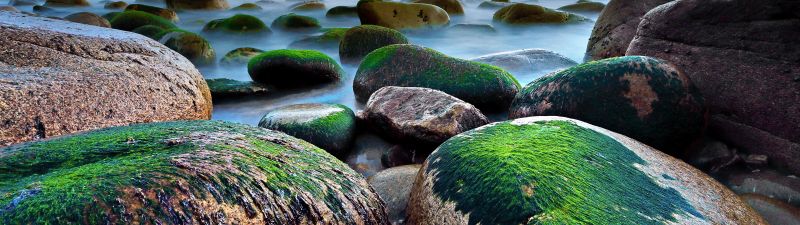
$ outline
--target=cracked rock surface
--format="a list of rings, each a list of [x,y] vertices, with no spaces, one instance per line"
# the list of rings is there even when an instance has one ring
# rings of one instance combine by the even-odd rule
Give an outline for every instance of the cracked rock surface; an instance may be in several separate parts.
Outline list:
[[[86,130],[135,123],[176,120],[210,119],[212,107],[210,92],[200,73],[186,58],[146,37],[131,33],[104,28],[9,12],[0,12],[0,146]]]

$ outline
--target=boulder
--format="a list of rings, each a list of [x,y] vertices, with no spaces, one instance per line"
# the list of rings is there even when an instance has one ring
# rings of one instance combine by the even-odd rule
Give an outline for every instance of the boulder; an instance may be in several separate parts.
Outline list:
[[[29,16],[17,13],[0,12],[0,50],[0,90],[0,138],[0,145],[5,146],[10,144],[105,127],[157,121],[207,119],[211,117],[211,96],[202,76],[189,61],[158,43],[145,37],[131,33],[47,18]]]
[[[110,17],[114,17],[110,20],[111,27],[115,28],[120,30],[131,31],[141,26],[150,25],[158,26],[164,29],[169,29],[178,28],[172,22],[168,20],[153,14],[145,12],[132,10],[134,11],[125,11]]]
[[[125,7],[125,11],[140,11],[149,13],[163,18],[171,21],[172,22],[178,22],[179,20],[177,13],[174,10],[161,8],[148,5],[138,4],[132,4]]]
[[[91,4],[86,0],[46,0],[44,6],[51,7],[81,7],[88,6]]]
[[[349,28],[326,28],[323,34],[311,36],[295,41],[289,44],[288,48],[293,49],[309,49],[316,50],[324,52],[336,53],[338,52],[340,43]]]
[[[367,180],[370,185],[385,203],[388,213],[388,217],[391,223],[396,225],[405,224],[406,208],[412,185],[420,168],[420,165],[406,165],[387,169],[379,172]]]
[[[800,179],[795,176],[783,174],[773,170],[766,169],[764,170],[737,170],[725,171],[719,175],[723,183],[738,194],[758,194],[768,196],[795,206],[800,207]]]
[[[66,20],[73,22],[102,27],[111,28],[109,21],[104,18],[93,13],[87,12],[80,12],[78,13],[71,14],[63,18]]]
[[[435,147],[451,137],[466,131],[489,123],[488,119],[476,108],[470,104],[440,91],[427,88],[411,87],[400,87],[388,86],[379,89],[371,95],[363,111],[363,117],[367,124],[379,133],[400,143],[429,146]]]
[[[226,223],[249,224],[320,224],[324,223],[345,224],[387,224],[388,220],[385,209],[379,197],[361,176],[326,152],[306,142],[282,133],[245,125],[219,121],[183,121],[153,123],[104,129],[43,141],[31,142],[0,149],[5,154],[0,155],[0,201],[4,204],[0,219],[5,224],[21,224],[34,222],[46,224],[153,224],[164,223],[187,224],[217,224]]]
[[[403,34],[396,30],[374,25],[361,25],[352,28],[345,32],[339,47],[339,55],[340,59],[343,64],[358,64],[366,55],[375,50],[382,47],[394,44],[408,44],[409,41]]]
[[[563,69],[577,65],[578,63],[562,55],[555,52],[543,49],[523,49],[511,51],[502,52],[485,55],[470,59],[472,61],[484,63],[500,67],[501,68],[514,74],[526,74],[536,72],[545,72]]]
[[[360,65],[354,79],[353,87],[357,101],[366,102],[371,94],[384,86],[423,87],[439,90],[476,106],[485,111],[493,112],[506,110],[517,93],[520,87],[516,79],[509,73],[495,66],[450,57],[432,49],[410,44],[398,44],[380,48],[367,55]]]
[[[326,12],[326,17],[329,18],[333,18],[352,17],[358,17],[357,7],[347,6],[337,6],[330,9]]]
[[[346,155],[353,140],[356,126],[354,112],[349,108],[340,104],[295,104],[281,107],[269,112],[263,116],[258,125],[265,128],[280,131],[290,135],[307,141],[327,151],[333,155],[342,158]]]
[[[312,50],[304,50],[282,49],[264,52],[252,58],[248,64],[248,72],[253,80],[263,84],[274,85],[277,87],[299,87],[327,83],[337,83],[343,80],[344,72],[340,65],[333,59],[326,55],[318,51]]]
[[[428,157],[419,172],[412,188],[408,208],[408,224],[644,224],[767,224],[762,218],[736,195],[710,177],[679,160],[627,137],[581,121],[560,117],[530,117],[487,125],[455,136],[444,143]]]
[[[478,8],[485,9],[498,9],[512,5],[517,3],[513,3],[506,1],[507,2],[493,1],[482,1],[478,6]]]
[[[263,8],[257,4],[253,3],[244,3],[240,5],[233,8],[231,8],[231,10],[238,11],[258,11],[263,10]]]
[[[800,20],[797,14],[800,6],[797,2],[745,0],[733,1],[697,1],[680,0],[655,8],[643,18],[636,35],[627,50],[627,55],[647,55],[670,61],[683,70],[705,97],[712,115],[710,131],[727,143],[752,154],[769,156],[770,164],[796,174],[800,173],[800,103],[800,44],[800,30]]]
[[[209,65],[214,63],[216,59],[216,53],[208,41],[200,35],[193,33],[179,30],[175,31],[168,30],[161,33],[164,35],[157,35],[160,43],[179,53],[196,65],[201,66]]]
[[[434,5],[417,3],[386,2],[378,0],[362,0],[358,2],[357,9],[360,20],[362,25],[366,24],[382,26],[398,30],[427,28],[428,29],[443,27],[449,24],[450,19],[448,13],[440,7]]]
[[[447,32],[457,32],[467,34],[490,34],[497,33],[497,31],[492,25],[488,24],[457,24],[452,26],[447,29]]]
[[[203,27],[203,32],[211,34],[220,34],[228,36],[232,34],[239,35],[244,35],[250,37],[265,37],[271,33],[271,31],[261,20],[254,16],[243,14],[237,14],[228,18],[212,20]]]
[[[290,11],[308,11],[325,10],[325,5],[323,2],[317,1],[312,1],[308,2],[302,2],[294,5],[290,7]]]
[[[264,52],[263,50],[255,48],[247,47],[243,47],[232,50],[224,55],[220,62],[224,66],[237,66],[246,65],[250,59]]]
[[[674,155],[681,155],[686,147],[701,136],[705,124],[703,99],[686,75],[669,63],[651,57],[635,56],[627,56],[595,61],[579,65],[536,80],[524,87],[514,100],[510,109],[509,118],[554,115],[578,119],[617,132]]]
[[[225,0],[165,0],[167,7],[171,9],[176,9],[197,10],[219,10],[228,9],[230,4]]]
[[[515,3],[502,8],[495,12],[493,16],[493,20],[499,22],[517,25],[533,24],[550,23],[572,23],[588,21],[587,18],[570,13],[551,9],[537,5],[521,3]]]
[[[560,10],[570,12],[601,12],[604,8],[605,6],[606,5],[600,2],[584,1],[585,2],[580,2],[560,7],[557,9]]]
[[[662,4],[672,1],[673,0],[611,0],[600,15],[595,24],[587,46],[586,60],[596,60],[614,57],[623,56],[630,42],[636,33],[637,27],[641,20],[642,16],[652,9]]]
[[[755,194],[745,194],[740,197],[760,214],[769,224],[777,225],[784,224],[800,224],[800,209],[769,197]]]
[[[209,87],[212,96],[216,101],[220,99],[238,98],[247,97],[260,96],[265,95],[269,93],[269,89],[263,85],[250,81],[240,81],[224,78],[218,78],[216,79],[207,79],[206,81]]]
[[[16,7],[8,5],[4,6],[0,6],[0,11],[16,12],[20,12]]]
[[[128,5],[129,4],[123,1],[114,1],[112,2],[107,2],[104,6],[105,9],[123,9],[127,7]]]
[[[385,169],[382,162],[382,156],[391,149],[394,145],[376,135],[367,133],[363,133],[356,136],[353,145],[352,149],[344,161],[348,164],[348,166],[359,173],[363,176],[368,178]]]
[[[449,15],[462,15],[464,14],[464,10],[462,5],[460,1],[458,0],[415,0],[414,3],[418,3],[435,5],[445,10],[448,14]]]
[[[285,31],[315,31],[321,28],[318,20],[312,17],[289,13],[290,14],[283,15],[275,19],[271,25],[272,29],[280,30]]]
[[[130,31],[142,35],[148,37],[158,41],[159,35],[163,35],[166,31],[165,29],[159,26],[153,25],[144,25]]]

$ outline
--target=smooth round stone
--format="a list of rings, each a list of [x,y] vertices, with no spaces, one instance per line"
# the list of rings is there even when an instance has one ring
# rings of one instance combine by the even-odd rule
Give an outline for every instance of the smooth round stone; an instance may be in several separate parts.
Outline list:
[[[510,104],[519,89],[519,84],[511,74],[497,67],[486,64],[450,57],[432,49],[410,44],[398,44],[380,48],[368,54],[361,63],[355,77],[353,88],[358,102],[366,102],[371,94],[384,86],[423,87],[439,90],[476,106],[483,111],[504,111]]]
[[[417,174],[420,168],[420,165],[404,165],[406,166],[393,167],[379,172],[367,180],[370,185],[385,203],[388,213],[389,218],[393,224],[405,224],[404,222],[406,215],[406,208],[412,185]]]
[[[537,72],[547,72],[566,68],[577,65],[578,63],[562,55],[555,52],[543,49],[523,49],[511,51],[494,53],[477,57],[469,60],[484,63],[500,67],[514,74],[527,74]]]
[[[264,52],[263,50],[255,48],[247,47],[243,47],[232,50],[224,55],[220,62],[221,65],[226,66],[237,66],[246,65],[250,59]]]
[[[800,224],[800,209],[791,205],[785,203],[781,201],[766,196],[755,194],[745,194],[740,197],[760,214],[769,224]]]
[[[318,20],[312,17],[289,13],[290,14],[283,15],[279,17],[274,20],[270,27],[273,29],[284,31],[297,31],[302,32],[315,31],[321,28],[320,24]]]
[[[596,60],[620,56],[624,56],[628,46],[636,33],[637,28],[642,18],[647,12],[656,7],[673,0],[639,0],[635,1],[625,0],[611,0],[605,8],[605,11],[600,14],[595,24],[590,37],[586,55],[586,60]]]
[[[325,10],[325,4],[321,2],[317,1],[313,1],[309,2],[304,2],[296,4],[290,7],[290,11],[308,11]]]
[[[571,23],[587,21],[589,20],[587,18],[566,12],[554,10],[537,5],[534,5],[522,3],[516,3],[504,7],[495,12],[492,20],[509,24],[521,25],[530,24],[553,23]]]
[[[328,83],[337,83],[342,81],[344,72],[340,65],[333,59],[319,51],[309,50],[282,49],[269,51],[260,54],[250,59],[248,66],[248,72],[253,80],[260,83],[284,88],[305,87]]]
[[[46,0],[44,6],[51,7],[81,7],[88,6],[91,4],[86,0]]]
[[[243,4],[242,4],[233,8],[231,8],[231,10],[238,11],[258,11],[263,10],[263,8],[257,4],[253,3],[245,3]]]
[[[289,44],[288,48],[293,49],[308,49],[331,53],[338,53],[339,48],[341,40],[344,38],[345,34],[349,28],[326,28],[323,34],[311,36],[295,41]]]
[[[170,9],[166,9],[148,5],[140,4],[132,4],[125,7],[125,11],[140,11],[149,13],[163,18],[168,20],[172,22],[178,22],[179,18],[177,14],[174,10]]]
[[[169,32],[163,35],[159,38],[159,42],[182,55],[191,61],[196,65],[201,66],[213,64],[215,62],[216,54],[214,50],[208,41],[200,35],[194,33],[183,31],[175,31],[173,32]]]
[[[358,13],[356,7],[350,6],[337,6],[330,9],[326,12],[326,17],[329,18],[337,18],[354,17],[358,17]]]
[[[206,83],[208,84],[211,94],[215,101],[217,100],[226,99],[260,96],[265,95],[269,93],[269,89],[263,85],[250,81],[240,81],[224,78],[219,78],[215,79],[206,79]]]
[[[153,14],[141,11],[130,10],[111,16],[113,17],[110,21],[111,27],[115,28],[120,30],[131,31],[139,27],[147,25],[151,25],[158,26],[164,29],[173,29],[178,27],[168,20]]]
[[[339,46],[339,57],[343,64],[358,64],[366,55],[375,50],[382,47],[394,44],[408,44],[409,41],[403,34],[396,30],[374,25],[359,25],[348,30],[344,34]]]
[[[415,0],[414,3],[419,3],[435,5],[445,10],[448,14],[449,15],[462,15],[464,14],[464,10],[463,6],[459,0]]]
[[[71,14],[63,18],[66,20],[73,22],[102,27],[110,28],[111,26],[110,22],[104,18],[93,13],[87,12],[81,12],[77,13]]]
[[[427,158],[415,180],[408,206],[408,224],[652,224],[767,224],[762,218],[735,194],[709,176],[679,160],[627,137],[581,121],[560,117],[531,117],[490,124],[455,136],[444,143]]]
[[[586,2],[580,2],[560,7],[557,9],[559,10],[571,12],[600,12],[605,8],[605,4],[598,2],[584,1]]]
[[[681,155],[687,146],[701,136],[706,121],[704,116],[706,112],[702,97],[686,75],[669,63],[651,57],[635,56],[628,56],[589,62],[537,79],[526,86],[517,96],[511,106],[508,118],[554,115],[578,119],[628,136],[674,155]]]
[[[171,9],[199,10],[221,10],[229,8],[229,3],[225,0],[165,0],[167,7]]]
[[[382,202],[363,177],[326,152],[306,142],[279,132],[246,125],[220,121],[198,120],[142,124],[104,129],[68,136],[17,145],[1,150],[0,163],[3,169],[0,173],[0,202],[5,203],[0,218],[6,224],[22,224],[36,221],[45,224],[103,224],[132,223],[155,224],[162,222],[189,224],[214,224],[232,222],[247,224],[328,224],[387,224],[388,219]]]
[[[446,26],[450,20],[448,13],[440,7],[434,5],[417,3],[386,2],[380,1],[359,1],[357,7],[358,14],[362,25],[368,24],[373,25],[377,25],[398,30],[417,29],[433,29]]]
[[[259,126],[269,129],[277,130],[307,141],[321,148],[326,150],[335,156],[342,157],[346,155],[353,140],[355,132],[355,116],[352,110],[343,105],[337,104],[297,104],[283,107],[273,110],[263,116],[259,123]]]
[[[114,2],[109,2],[104,5],[104,8],[107,9],[123,9],[127,7],[128,5],[129,4],[123,1],[112,1]]]
[[[203,32],[211,34],[222,34],[228,37],[235,35],[245,35],[249,37],[267,37],[271,32],[264,22],[254,16],[245,14],[237,14],[230,17],[222,19],[213,20],[206,24],[203,29]]]

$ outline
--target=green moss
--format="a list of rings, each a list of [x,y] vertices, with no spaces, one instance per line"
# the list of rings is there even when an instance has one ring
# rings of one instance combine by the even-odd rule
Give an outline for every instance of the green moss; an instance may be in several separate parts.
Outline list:
[[[147,25],[151,25],[158,26],[165,29],[178,28],[171,22],[163,18],[149,13],[138,11],[125,11],[115,16],[110,22],[113,28],[127,31],[131,31],[139,27]]]
[[[375,201],[363,198],[369,193],[351,177],[357,177],[356,173],[327,153],[309,144],[290,137],[258,128],[218,121],[190,121],[157,123],[105,129],[0,149],[0,223],[66,224],[71,223],[103,224],[120,223],[134,219],[143,223],[156,223],[160,221],[181,221],[199,216],[193,213],[205,211],[195,199],[215,198],[219,203],[245,207],[257,206],[254,210],[269,210],[268,206],[259,206],[266,198],[255,198],[240,194],[245,193],[279,199],[292,205],[284,206],[296,215],[299,210],[313,211],[301,201],[321,201],[338,212],[333,216],[335,221],[352,222],[352,215],[345,215],[339,196],[343,193],[365,201]],[[226,170],[215,170],[201,165],[206,163],[213,165],[227,165]],[[292,223],[293,218],[273,217],[275,223]],[[195,139],[197,135],[209,135],[220,139]],[[175,164],[178,157],[193,164]],[[132,212],[125,206],[140,205],[139,209]],[[182,203],[175,197],[192,195]],[[137,193],[153,193],[159,196],[138,196]],[[226,134],[236,134],[238,138],[227,137]],[[219,211],[221,217],[228,212]],[[212,152],[220,156],[201,152]],[[257,201],[251,205],[246,201]],[[250,177],[257,174],[264,177]]]
[[[341,43],[339,51],[342,62],[346,64],[357,64],[368,54],[376,49],[393,44],[406,44],[410,42],[408,40],[403,34],[396,30],[380,26],[372,25],[361,25],[352,28],[345,33]]]
[[[645,173],[637,169],[637,165],[647,166],[647,162],[612,138],[569,121],[541,121],[528,124],[518,125],[511,122],[501,122],[451,138],[429,156],[427,173],[434,173],[434,192],[444,201],[456,203],[456,211],[469,215],[469,224],[660,224],[667,220],[676,222],[676,216],[693,216],[703,219],[702,215],[674,189],[661,186]]]
[[[330,9],[326,12],[326,17],[356,17],[358,16],[356,7],[348,6],[337,6]]]
[[[271,33],[271,31],[261,20],[256,17],[250,15],[242,14],[237,14],[231,17],[223,19],[214,20],[210,22],[204,27],[203,32],[219,32],[221,31],[227,33],[243,34],[266,33]]]
[[[111,13],[107,13],[101,16],[102,17],[106,19],[110,22],[111,21],[118,15],[122,13],[123,12],[109,12]]]
[[[125,11],[140,11],[149,13],[163,18],[169,20],[173,22],[177,22],[178,20],[177,13],[174,11],[170,9],[166,9],[148,5],[140,4],[131,4],[131,5],[126,6]]]
[[[341,66],[332,58],[319,51],[313,50],[280,49],[264,52],[250,59],[248,63],[248,72],[253,80],[260,83],[285,87],[295,87],[312,85],[333,82],[337,83],[342,81],[344,77],[344,72]]]
[[[155,39],[159,36],[158,35],[165,31],[166,30],[161,27],[153,25],[145,25],[132,30],[132,32],[137,33],[150,38]]]
[[[312,17],[299,15],[292,13],[283,15],[275,19],[271,25],[272,29],[287,30],[315,30],[321,27],[318,20]]]
[[[483,110],[496,111],[505,110],[510,103],[520,87],[519,83],[512,75],[496,66],[449,57],[432,49],[414,45],[398,44],[380,48],[368,54],[361,63],[355,77],[354,90],[358,101],[365,102],[373,92],[382,87],[389,86],[401,86],[424,87],[440,90],[475,105]]]
[[[666,152],[680,152],[702,132],[704,121],[703,99],[696,88],[678,77],[677,71],[664,70],[665,63],[655,58],[639,56],[625,56],[593,61],[572,67],[552,75],[543,77],[532,82],[522,89],[510,108],[510,118],[516,118],[539,115],[558,115],[582,120],[628,136]],[[646,80],[644,84],[634,84],[651,91],[655,99],[651,102],[646,103],[650,109],[648,113],[640,115],[635,103],[624,94],[631,90],[633,84],[624,76],[635,76]],[[552,106],[535,114],[530,108],[540,103],[545,98]]]
[[[259,123],[259,126],[284,132],[288,134],[310,142],[322,148],[339,157],[344,157],[347,149],[352,141],[355,131],[355,116],[353,111],[349,108],[340,104],[329,105],[321,104],[303,104],[299,105],[292,105],[282,108],[277,109],[265,115]],[[308,116],[300,118],[302,116],[288,115],[300,111],[306,111],[301,114],[315,114],[312,116]]]
[[[208,41],[201,36],[194,33],[178,30],[176,30],[164,32],[159,37],[160,42],[169,48],[179,53],[191,61],[196,65],[208,65],[214,63],[216,56],[215,52]]]

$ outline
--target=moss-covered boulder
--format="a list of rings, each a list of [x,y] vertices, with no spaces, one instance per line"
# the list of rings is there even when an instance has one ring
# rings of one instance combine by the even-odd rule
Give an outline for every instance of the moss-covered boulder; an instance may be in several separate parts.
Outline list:
[[[356,74],[353,86],[356,98],[360,102],[366,102],[372,93],[385,86],[418,87],[424,87],[439,90],[472,104],[484,111],[496,112],[506,110],[517,93],[520,87],[516,79],[509,73],[495,66],[450,57],[432,49],[410,44],[402,44],[400,45],[392,45],[380,48],[367,55],[361,63]]]
[[[323,53],[313,50],[304,50],[282,49],[264,52],[252,58],[248,64],[248,71],[251,77],[254,81],[278,87],[285,87],[290,88],[295,87],[310,86],[325,83],[334,83],[342,81],[344,76],[344,72],[340,65],[333,59]]]
[[[167,7],[171,9],[177,9],[198,10],[219,10],[228,9],[230,4],[225,0],[165,0]]]
[[[705,123],[703,99],[686,75],[669,63],[653,58],[641,56],[626,56],[585,63],[536,80],[527,85],[514,100],[509,113],[509,118],[517,118],[544,115],[553,115],[569,117],[585,121],[628,136],[662,150],[672,153],[681,153],[686,146],[700,136]]]
[[[86,6],[90,6],[90,3],[86,0],[46,0],[44,6],[51,7],[75,7]]]
[[[338,53],[339,45],[345,34],[345,32],[350,28],[327,28],[329,29],[324,29],[324,33],[308,37],[295,41],[290,44],[288,48],[293,49],[311,49],[326,52]]]
[[[150,13],[166,19],[172,21],[170,22],[175,22],[179,21],[179,17],[175,11],[171,9],[166,9],[158,7],[148,5],[140,4],[131,4],[126,7],[124,11],[140,11]]]
[[[147,224],[170,223],[193,224],[237,222],[243,224],[360,223],[385,224],[387,220],[384,206],[363,178],[331,155],[306,142],[281,133],[246,125],[217,121],[188,121],[155,123],[105,129],[43,141],[32,142],[0,149],[0,224]]]
[[[671,157],[625,136],[576,120],[560,117],[531,117],[490,124],[453,137],[444,143],[428,157],[416,178],[409,201],[408,212],[409,224],[766,224],[760,216],[733,193],[709,176],[677,159]]]
[[[381,171],[370,177],[367,181],[370,185],[381,198],[385,202],[389,218],[393,224],[405,224],[406,208],[414,180],[420,168],[419,164],[414,165],[408,165],[391,168]]]
[[[166,30],[164,28],[154,25],[144,25],[132,30],[131,32],[137,33],[147,37],[149,37],[155,40],[158,40],[158,35],[164,33]]]
[[[123,1],[114,1],[112,2],[107,2],[104,6],[105,9],[123,9],[127,7],[128,5],[129,4]]]
[[[200,35],[194,33],[183,31],[167,31],[167,34],[160,35],[159,42],[171,49],[179,53],[188,59],[193,63],[198,66],[213,64],[215,60],[216,54],[214,50],[208,41]]]
[[[237,14],[228,18],[213,20],[206,24],[203,30],[203,32],[215,34],[234,34],[252,36],[259,36],[264,37],[272,32],[261,20],[254,16],[243,14]]]
[[[445,10],[448,14],[449,15],[463,15],[464,11],[463,6],[459,0],[415,0],[414,3],[419,3],[435,5]]]
[[[349,29],[344,35],[339,47],[339,57],[343,64],[358,64],[368,54],[376,49],[393,44],[408,44],[409,42],[407,38],[399,31],[392,29],[374,25],[361,25]]]
[[[582,1],[584,2],[579,2],[577,3],[564,6],[558,8],[559,10],[571,12],[598,12],[602,11],[605,7],[605,4],[598,2],[586,1]]]
[[[366,24],[377,25],[399,30],[409,29],[430,28],[437,28],[446,26],[450,20],[448,13],[438,6],[428,4],[416,3],[387,2],[375,0],[363,0],[358,2],[357,9],[361,24]]]
[[[250,59],[264,52],[263,50],[255,48],[247,47],[243,47],[232,50],[224,55],[220,62],[220,64],[227,66],[233,66],[244,65],[248,63]]]
[[[516,3],[502,8],[495,12],[493,16],[493,20],[499,22],[518,25],[546,23],[573,23],[577,22],[588,21],[587,18],[567,12],[559,11],[536,5],[520,3]]]
[[[262,7],[257,4],[253,3],[245,3],[231,9],[231,10],[238,11],[259,11],[263,9]]]
[[[357,7],[347,6],[337,6],[330,9],[326,12],[326,17],[331,18],[352,17],[358,17]]]
[[[78,23],[97,26],[110,28],[111,26],[108,20],[102,17],[90,12],[80,12],[78,13],[74,13],[64,17],[65,20]]]
[[[150,13],[139,11],[125,11],[116,15],[113,15],[113,19],[110,20],[111,27],[121,30],[130,31],[137,28],[141,26],[150,25],[158,26],[165,29],[171,29],[176,27],[172,22],[168,20]]]
[[[101,16],[109,21],[109,23],[117,16],[121,14],[123,12],[111,12],[104,14]]]
[[[250,81],[240,81],[224,78],[218,78],[216,79],[207,79],[206,82],[208,84],[211,94],[215,101],[217,100],[224,99],[242,97],[248,97],[265,95],[270,92],[268,88],[260,84]]]
[[[321,27],[318,20],[312,17],[289,13],[290,14],[283,15],[275,19],[271,25],[272,29],[287,31],[313,31],[317,30]]]
[[[344,158],[353,140],[356,129],[354,112],[346,106],[338,104],[297,104],[279,108],[269,112],[259,121],[259,126],[270,129],[280,131],[309,142],[319,147],[340,158]]]
[[[292,5],[290,8],[291,11],[308,11],[325,10],[326,7],[324,3],[319,1],[312,1],[308,2],[303,2]]]

